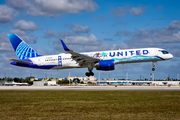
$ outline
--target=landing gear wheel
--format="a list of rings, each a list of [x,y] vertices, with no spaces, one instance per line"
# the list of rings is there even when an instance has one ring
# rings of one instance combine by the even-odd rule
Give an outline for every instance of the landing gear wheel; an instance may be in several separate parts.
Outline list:
[[[86,72],[85,74],[87,77],[92,76],[94,76],[94,73],[90,71],[91,72]]]
[[[89,74],[91,73],[87,72],[84,74],[88,77],[91,75]]]
[[[94,76],[94,73],[93,72],[89,72],[90,75],[93,76]]]
[[[153,62],[153,66],[152,71],[155,71],[155,68],[153,68],[157,65],[154,64],[157,62]]]

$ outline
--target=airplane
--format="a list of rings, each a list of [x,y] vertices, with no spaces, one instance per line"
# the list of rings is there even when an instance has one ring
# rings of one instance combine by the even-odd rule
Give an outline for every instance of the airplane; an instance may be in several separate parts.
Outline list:
[[[28,83],[24,83],[12,82],[5,82],[5,84],[3,85],[8,86],[28,86]]]
[[[95,68],[98,70],[108,71],[113,70],[115,69],[115,65],[120,64],[132,63],[147,62],[153,62],[152,67],[153,65],[152,71],[156,70],[155,69],[155,63],[159,61],[163,61],[168,60],[173,58],[173,55],[167,51],[163,49],[159,48],[143,48],[135,49],[113,50],[106,51],[86,52],[81,53],[73,52],[75,51],[69,49],[64,42],[60,39],[62,45],[64,49],[68,54],[62,53],[55,55],[41,55],[39,54],[34,50],[24,41],[17,35],[15,34],[8,34],[8,36],[13,47],[18,58],[19,59],[8,59],[12,61],[11,64],[16,66],[32,68],[43,69],[57,69],[80,68],[88,68],[88,72],[85,73],[86,76],[94,76],[94,73],[91,71]]]

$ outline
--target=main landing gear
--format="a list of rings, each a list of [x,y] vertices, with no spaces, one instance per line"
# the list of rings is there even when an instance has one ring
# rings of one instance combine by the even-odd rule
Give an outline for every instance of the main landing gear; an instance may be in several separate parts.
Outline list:
[[[88,71],[90,71],[85,73],[85,74],[87,77],[92,76],[94,76],[94,73],[92,72],[94,65],[95,64],[91,63],[89,64],[88,65]]]
[[[90,72],[86,72],[86,74],[85,74],[87,77],[92,76],[94,76],[94,74],[91,70]]]
[[[157,62],[153,62],[153,66],[152,71],[155,71],[155,68],[153,68],[157,65],[154,64]]]

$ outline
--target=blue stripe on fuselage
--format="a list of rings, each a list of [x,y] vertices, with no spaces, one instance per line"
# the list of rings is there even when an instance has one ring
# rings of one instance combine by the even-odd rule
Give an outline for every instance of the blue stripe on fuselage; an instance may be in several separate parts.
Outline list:
[[[162,60],[166,60],[162,58],[163,57],[155,56],[156,57]]]

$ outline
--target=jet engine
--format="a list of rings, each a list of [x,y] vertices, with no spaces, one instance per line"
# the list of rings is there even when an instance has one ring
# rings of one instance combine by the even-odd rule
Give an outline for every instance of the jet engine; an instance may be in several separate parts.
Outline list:
[[[98,70],[102,70],[106,71],[113,70],[115,69],[114,60],[101,60],[103,61],[99,61],[99,62],[95,64],[96,69]]]

